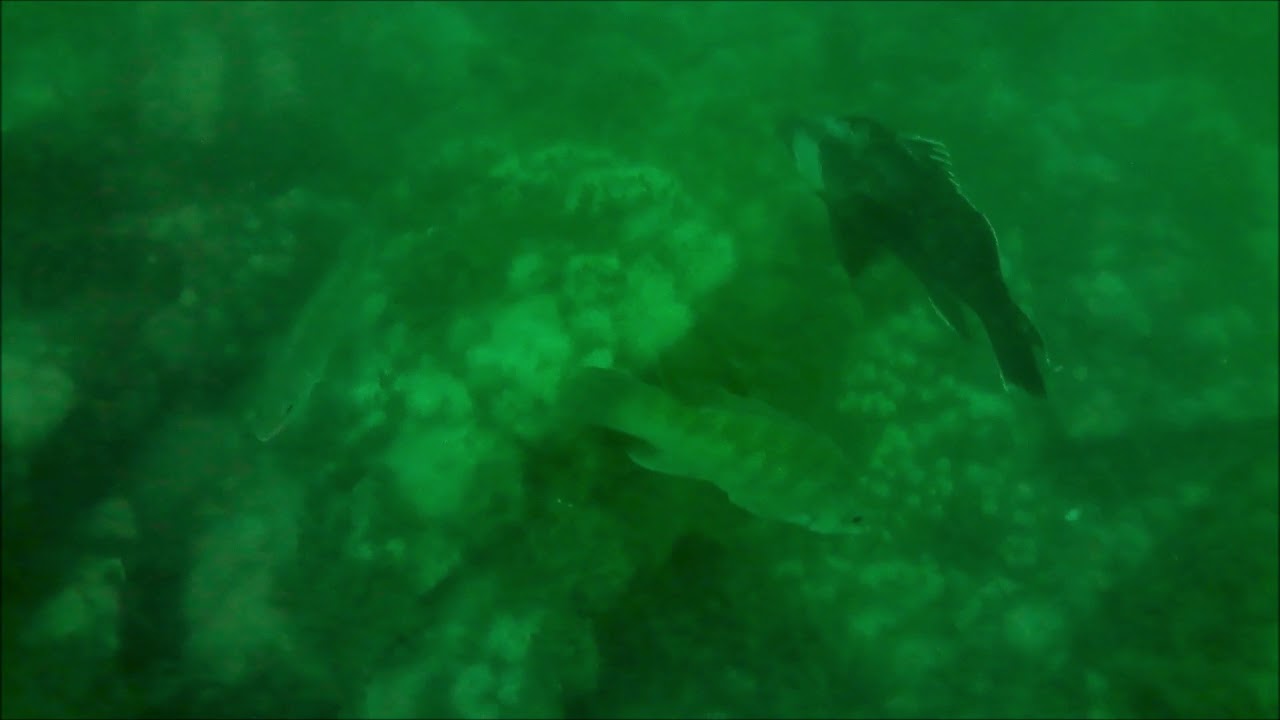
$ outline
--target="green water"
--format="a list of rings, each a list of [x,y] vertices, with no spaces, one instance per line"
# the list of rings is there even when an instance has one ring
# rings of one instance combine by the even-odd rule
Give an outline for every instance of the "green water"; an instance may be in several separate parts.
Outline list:
[[[3,715],[10,717],[1277,717],[1277,687],[1278,107],[1277,3],[4,3],[0,8],[3,489]],[[986,340],[962,341],[937,318],[918,280],[890,257],[851,280],[840,267],[826,214],[774,131],[780,117],[795,114],[870,115],[892,129],[945,143],[958,184],[997,231],[1005,280],[1045,339],[1047,400],[1004,391]],[[712,484],[637,468],[629,439],[590,427],[566,399],[582,364],[618,366],[693,407],[729,392],[839,445],[858,475],[813,493],[864,509],[867,534],[826,536],[742,510]],[[290,417],[257,435],[244,418],[268,403]],[[745,451],[759,464],[783,451],[767,436]]]

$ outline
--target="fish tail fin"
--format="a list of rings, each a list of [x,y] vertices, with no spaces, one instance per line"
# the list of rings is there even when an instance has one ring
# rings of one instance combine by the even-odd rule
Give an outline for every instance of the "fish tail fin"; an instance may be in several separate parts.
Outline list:
[[[1043,339],[1028,316],[1010,300],[999,312],[982,314],[982,320],[997,360],[1002,379],[1006,385],[1014,385],[1037,397],[1047,397],[1047,392],[1038,357],[1044,352]]]

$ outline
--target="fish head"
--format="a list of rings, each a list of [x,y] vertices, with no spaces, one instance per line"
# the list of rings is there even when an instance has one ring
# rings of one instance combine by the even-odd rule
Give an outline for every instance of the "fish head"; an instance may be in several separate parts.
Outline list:
[[[842,116],[787,117],[778,124],[778,131],[785,139],[795,164],[806,184],[829,204],[857,198],[880,198],[894,195],[894,188],[900,188],[904,183],[901,173],[912,166],[905,161],[898,137],[893,131],[874,119],[858,115]]]
[[[319,378],[315,373],[299,372],[286,381],[276,378],[264,383],[257,389],[251,406],[246,414],[248,424],[255,437],[261,442],[266,443],[278,436],[300,416]]]
[[[776,131],[787,147],[800,175],[811,189],[825,197],[861,185],[869,173],[877,144],[892,140],[891,132],[874,120],[861,116],[787,116],[777,123]]]
[[[258,407],[248,413],[248,421],[254,435],[261,442],[268,442],[281,433],[291,423],[301,399],[281,398],[281,402]]]
[[[837,535],[857,535],[865,532],[864,519],[862,513],[836,510],[824,512],[815,517],[810,517],[807,524],[810,529],[820,534]]]

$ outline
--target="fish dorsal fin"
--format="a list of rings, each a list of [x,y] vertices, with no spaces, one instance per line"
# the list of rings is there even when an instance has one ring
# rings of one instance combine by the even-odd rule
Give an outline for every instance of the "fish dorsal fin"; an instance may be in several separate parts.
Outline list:
[[[787,423],[792,422],[785,415],[772,406],[758,399],[736,395],[722,388],[712,388],[707,391],[705,406],[719,409],[741,415],[770,418],[775,421]]]
[[[919,136],[909,135],[902,138],[909,153],[918,160],[930,164],[943,172],[950,182],[958,187],[953,171],[950,153],[946,146],[942,142]]]
[[[951,165],[951,159],[949,151],[945,145],[939,141],[913,135],[908,135],[903,138],[912,154],[922,159],[929,159],[949,169]]]
[[[636,465],[655,473],[683,477],[692,476],[687,468],[669,453],[654,445],[642,442],[637,442],[628,449],[627,454]]]

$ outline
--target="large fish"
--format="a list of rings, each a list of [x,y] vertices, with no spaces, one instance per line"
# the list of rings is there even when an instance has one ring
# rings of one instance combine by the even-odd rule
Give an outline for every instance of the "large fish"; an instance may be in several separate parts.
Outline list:
[[[861,529],[865,507],[851,509],[851,503],[869,500],[850,496],[861,474],[833,441],[759,402],[725,394],[703,404],[688,404],[619,370],[586,367],[574,381],[572,405],[584,413],[580,419],[631,436],[637,443],[628,453],[634,462],[651,471],[706,481],[720,488],[734,504],[760,517],[791,523],[821,534],[855,533]]]
[[[825,202],[836,247],[849,278],[855,279],[869,264],[886,253],[896,257],[921,280],[937,312],[950,327],[967,340],[974,337],[964,307],[976,313],[992,346],[1005,386],[1014,385],[1037,397],[1047,395],[1040,364],[1044,349],[1040,333],[1013,299],[1003,277],[996,235],[988,219],[970,203],[955,180],[946,146],[932,140],[899,133],[868,117],[828,117],[785,119],[778,127],[802,176]]]

